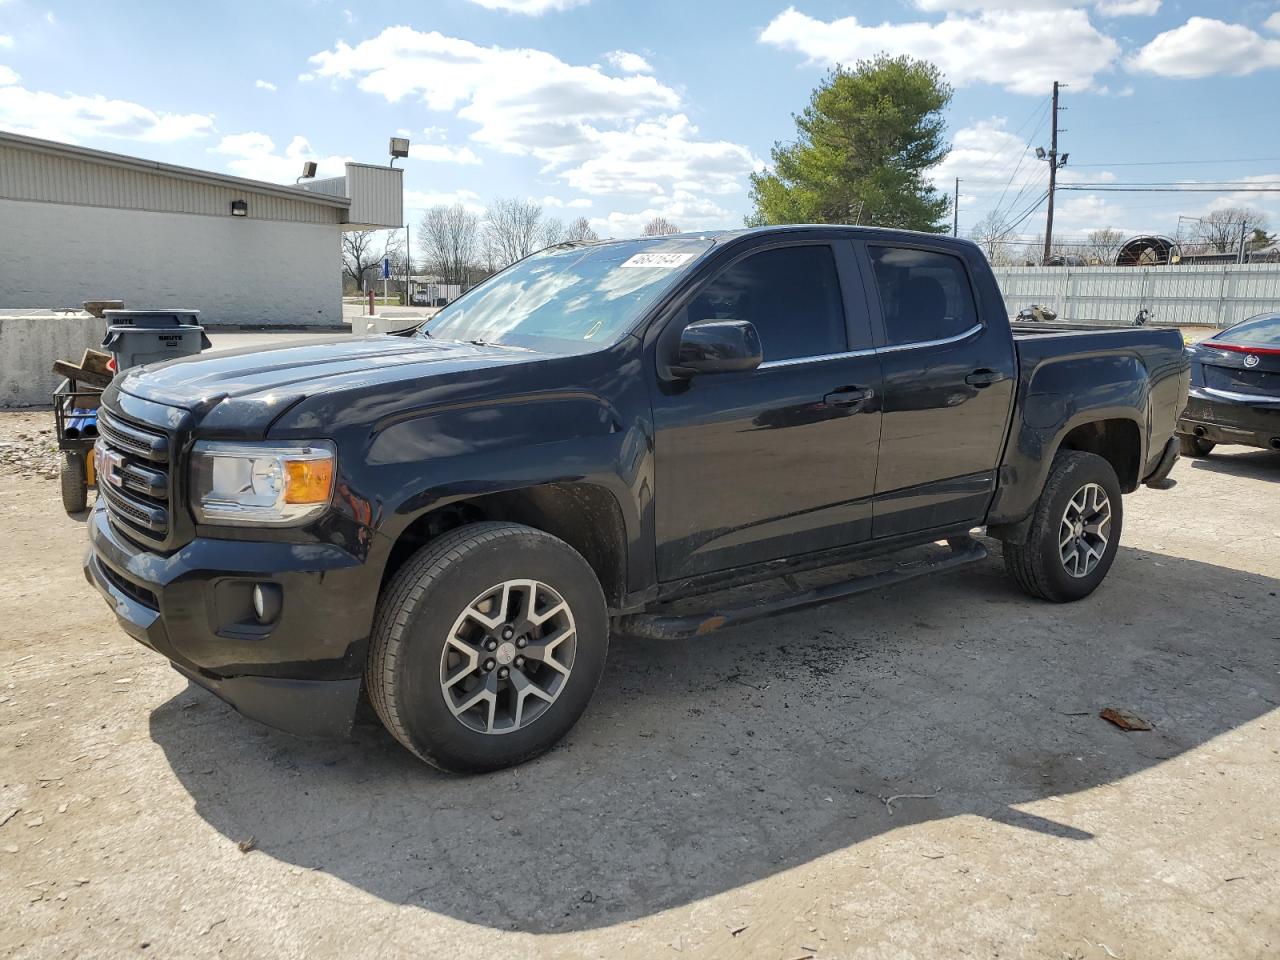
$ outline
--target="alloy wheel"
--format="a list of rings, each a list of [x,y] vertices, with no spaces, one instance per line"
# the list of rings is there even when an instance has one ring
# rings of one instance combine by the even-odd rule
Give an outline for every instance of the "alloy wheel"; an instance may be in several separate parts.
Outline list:
[[[1060,524],[1060,557],[1064,568],[1071,577],[1082,578],[1092,573],[1104,555],[1109,541],[1112,512],[1108,494],[1099,484],[1091,482],[1081,487],[1068,502]]]

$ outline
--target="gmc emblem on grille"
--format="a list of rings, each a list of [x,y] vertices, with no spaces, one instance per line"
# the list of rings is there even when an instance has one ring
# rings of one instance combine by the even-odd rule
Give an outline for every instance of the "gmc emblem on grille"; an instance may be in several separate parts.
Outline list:
[[[119,453],[105,448],[101,455],[98,468],[100,479],[117,488],[123,488],[123,477],[122,472],[124,465],[124,459]]]

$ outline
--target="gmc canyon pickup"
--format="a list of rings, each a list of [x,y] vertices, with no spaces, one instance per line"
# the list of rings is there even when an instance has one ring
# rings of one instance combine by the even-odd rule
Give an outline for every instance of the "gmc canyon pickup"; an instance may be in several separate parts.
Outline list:
[[[980,560],[987,552],[975,528],[1000,541],[1009,574],[1032,596],[1059,602],[1087,597],[1109,572],[1121,535],[1123,495],[1164,480],[1178,455],[1174,429],[1188,393],[1188,365],[1178,331],[1033,325],[1013,330],[989,265],[974,244],[943,237],[855,227],[807,226],[554,246],[513,264],[406,334],[222,353],[122,373],[103,396],[97,457],[101,491],[90,520],[85,572],[128,632],[248,716],[303,736],[348,732],[363,691],[389,732],[418,757],[448,770],[487,771],[535,757],[562,737],[582,714],[602,672],[610,632],[657,638],[688,636]],[[804,590],[790,574],[945,542],[943,555]],[[713,598],[729,587],[783,578],[790,590],[735,607]]]

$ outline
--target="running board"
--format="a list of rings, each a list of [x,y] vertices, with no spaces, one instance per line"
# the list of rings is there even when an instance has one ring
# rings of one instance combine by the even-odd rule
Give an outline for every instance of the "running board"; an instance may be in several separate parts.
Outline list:
[[[683,615],[669,615],[646,613],[624,615],[615,621],[614,630],[621,635],[658,640],[672,640],[703,636],[725,627],[742,625],[764,618],[878,590],[921,577],[943,573],[984,560],[989,555],[986,547],[969,536],[950,541],[950,553],[944,557],[905,564],[897,568],[779,597],[715,612]]]

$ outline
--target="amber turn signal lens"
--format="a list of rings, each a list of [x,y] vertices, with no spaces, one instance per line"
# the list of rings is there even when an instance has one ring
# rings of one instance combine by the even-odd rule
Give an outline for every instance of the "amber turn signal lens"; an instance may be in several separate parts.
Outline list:
[[[329,459],[315,460],[285,460],[284,464],[286,477],[285,490],[285,502],[291,504],[312,504],[325,502],[330,498],[333,480],[333,461]]]

